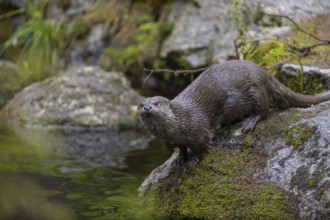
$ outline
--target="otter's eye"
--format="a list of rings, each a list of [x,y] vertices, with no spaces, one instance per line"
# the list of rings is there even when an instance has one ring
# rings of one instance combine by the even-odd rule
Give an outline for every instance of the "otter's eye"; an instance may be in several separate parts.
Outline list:
[[[154,105],[155,106],[159,106],[159,102],[155,102]]]

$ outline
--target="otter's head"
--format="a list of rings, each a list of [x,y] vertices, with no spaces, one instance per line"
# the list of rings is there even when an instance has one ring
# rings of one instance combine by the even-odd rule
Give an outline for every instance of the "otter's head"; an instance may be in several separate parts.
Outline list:
[[[158,96],[148,98],[138,106],[138,109],[140,117],[143,123],[144,122],[150,120],[157,120],[166,118],[168,114],[172,112],[172,111],[170,107],[170,102],[171,101],[166,98]]]
[[[169,129],[166,125],[174,120],[174,116],[171,108],[171,104],[169,99],[163,97],[157,96],[149,98],[148,98],[138,106],[138,110],[141,122],[142,122],[144,126],[147,130],[148,131],[158,137],[164,136],[165,130]]]

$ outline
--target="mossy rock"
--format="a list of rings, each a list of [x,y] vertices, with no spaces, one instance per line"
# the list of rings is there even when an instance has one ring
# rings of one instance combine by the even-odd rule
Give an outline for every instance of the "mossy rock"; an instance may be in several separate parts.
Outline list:
[[[277,71],[279,64],[285,61],[291,60],[295,60],[296,58],[294,54],[290,52],[288,47],[285,43],[277,41],[271,40],[263,43],[254,47],[249,47],[251,48],[247,51],[246,58],[246,59],[256,63],[260,66],[266,68],[273,75],[275,75]]]
[[[329,138],[328,134],[330,123],[330,101],[305,109],[291,109],[284,111],[271,112],[268,118],[258,123],[254,131],[244,135],[239,132],[240,123],[218,129],[213,140],[215,147],[203,159],[200,164],[192,168],[179,168],[173,165],[175,159],[177,155],[173,154],[171,158],[161,166],[155,169],[139,188],[147,205],[153,207],[155,219],[328,219],[329,215],[327,206],[329,198],[328,192],[330,185],[328,180],[329,174]]]
[[[26,80],[26,78],[20,70],[17,65],[8,61],[4,60],[0,60],[0,104],[6,102],[6,100],[10,98],[17,92],[22,89],[23,85]]]
[[[204,158],[203,162],[193,169],[181,170],[177,168],[154,192],[154,196],[148,198],[158,198],[158,200],[148,200],[155,202],[155,211],[160,219],[296,219],[297,214],[297,210],[291,198],[285,193],[274,185],[262,183],[258,178],[254,177],[254,173],[262,167],[265,162],[266,157],[264,153],[261,149],[257,149],[236,150],[221,148],[217,148]]]

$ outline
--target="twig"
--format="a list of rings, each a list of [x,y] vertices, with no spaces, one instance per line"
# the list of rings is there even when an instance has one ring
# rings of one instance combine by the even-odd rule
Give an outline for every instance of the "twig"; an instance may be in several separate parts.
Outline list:
[[[193,80],[193,73],[200,72],[205,70],[209,68],[207,67],[203,68],[202,68],[191,70],[179,70],[161,69],[150,69],[144,68],[144,71],[148,71],[149,73],[147,77],[145,79],[142,86],[144,88],[148,79],[152,76],[152,74],[156,73],[160,73],[167,72],[174,73],[175,76],[178,76],[180,74],[186,74],[190,73],[191,75],[191,80]]]
[[[271,14],[263,12],[260,13],[269,16],[280,17],[284,18],[288,20],[300,31],[314,39],[320,42],[312,45],[299,48],[295,46],[291,45],[291,47],[295,50],[299,51],[301,54],[301,56],[305,56],[309,54],[311,50],[312,49],[319,46],[330,45],[330,40],[322,39],[304,30],[294,21],[289,17],[285,15],[281,15]]]
[[[194,73],[206,70],[207,69],[209,68],[207,67],[203,67],[205,68],[201,68],[192,70],[178,70],[162,69],[150,69],[144,68],[144,71],[153,72],[153,73],[166,72],[170,72],[175,74],[173,75],[185,74],[190,73]]]
[[[150,72],[143,82],[142,88],[145,88],[146,83],[149,78],[151,77],[154,72],[152,69]]]
[[[298,24],[289,17],[285,15],[281,15],[271,14],[263,12],[260,13],[266,15],[270,16],[279,17],[285,18],[291,22],[296,28],[302,32],[318,41],[324,42],[328,42],[326,43],[330,44],[330,40],[327,40],[321,39],[318,37],[312,34],[307,32],[301,28]]]

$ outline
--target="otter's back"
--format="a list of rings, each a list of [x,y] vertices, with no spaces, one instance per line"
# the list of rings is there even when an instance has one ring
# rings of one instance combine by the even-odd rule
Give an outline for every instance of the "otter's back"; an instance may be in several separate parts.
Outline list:
[[[272,76],[264,73],[264,70],[255,64],[248,61],[231,60],[223,63],[214,65],[205,71],[183,91],[174,99],[182,102],[187,101],[192,103],[211,116],[216,116],[220,114],[225,104],[229,105],[234,108],[237,103],[243,108],[250,108],[249,104],[252,102],[251,97],[261,87],[266,86],[267,78]]]

